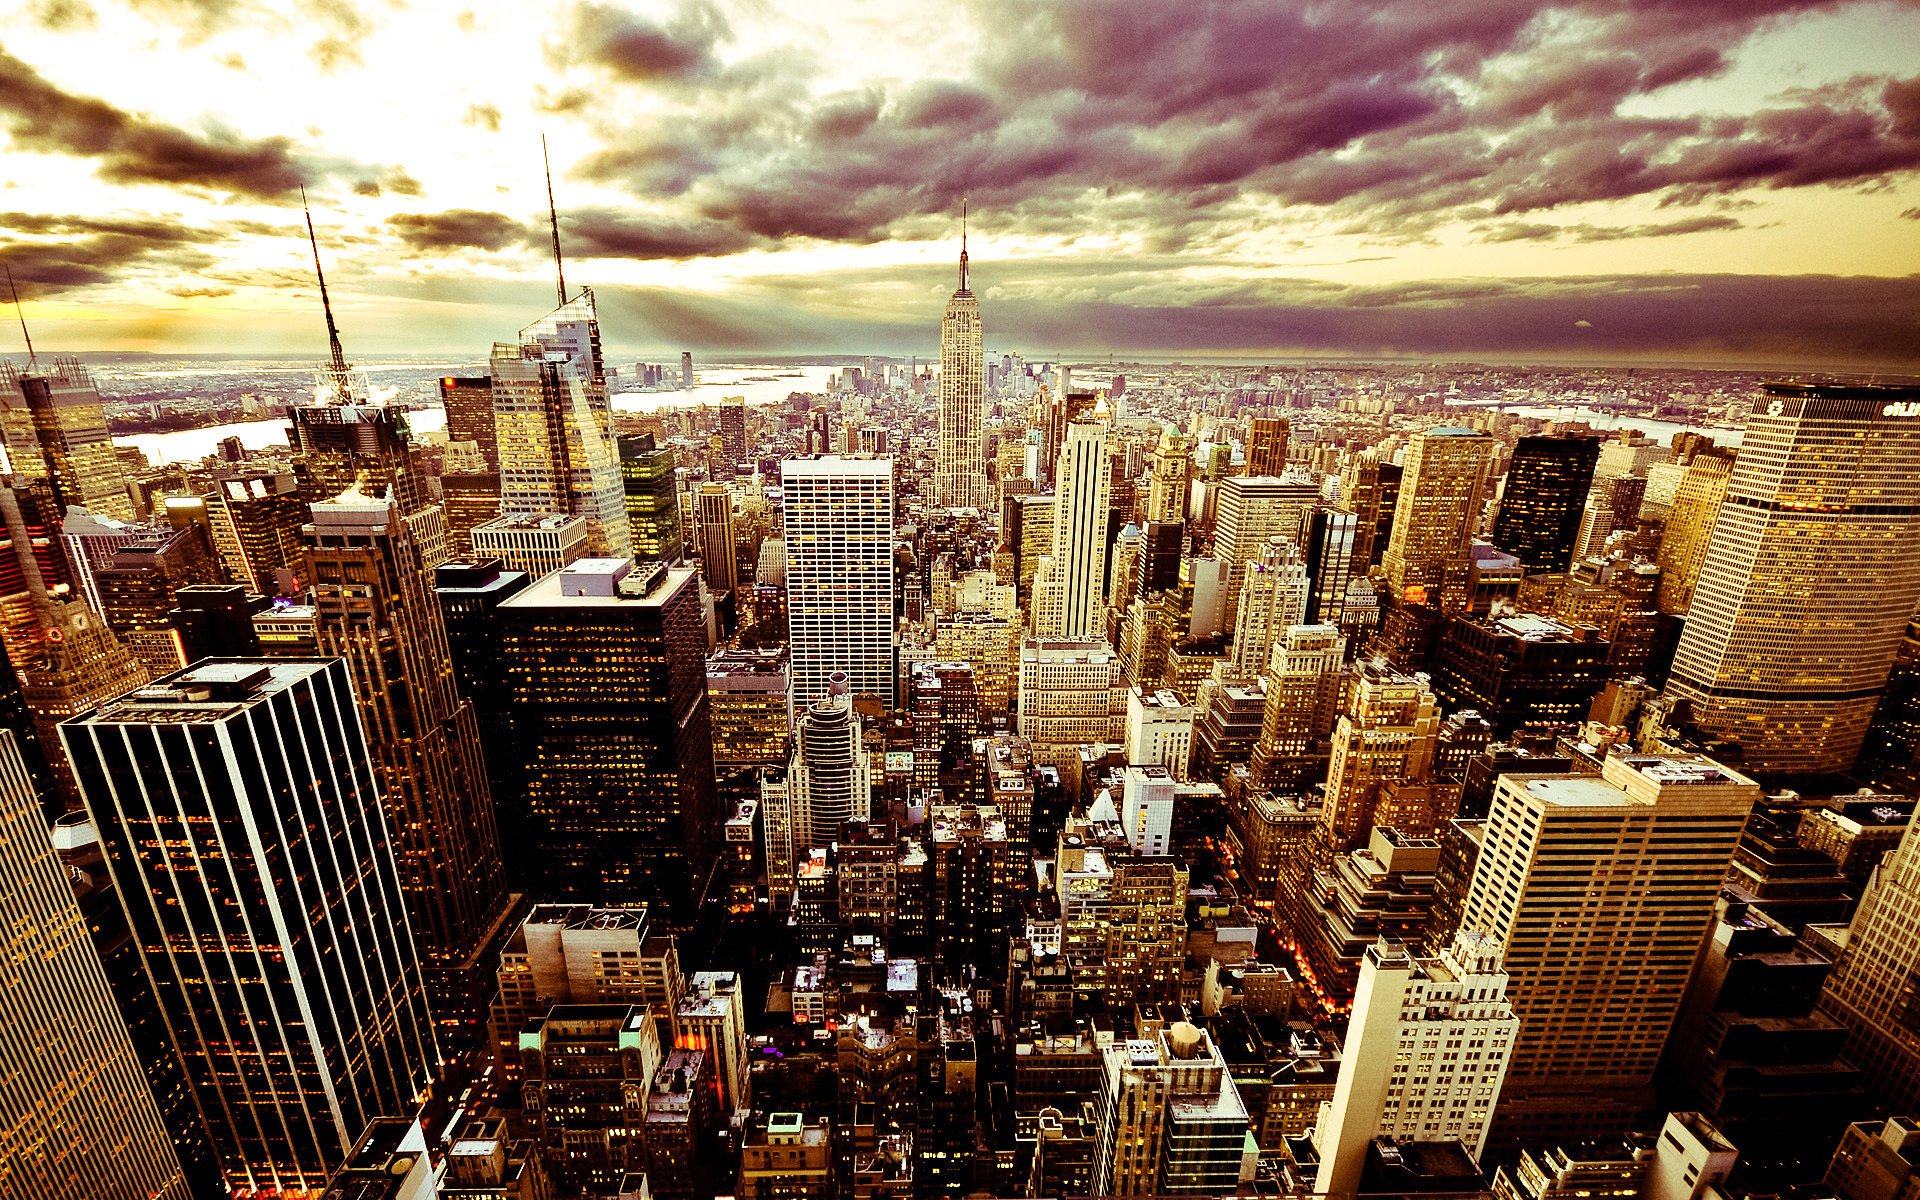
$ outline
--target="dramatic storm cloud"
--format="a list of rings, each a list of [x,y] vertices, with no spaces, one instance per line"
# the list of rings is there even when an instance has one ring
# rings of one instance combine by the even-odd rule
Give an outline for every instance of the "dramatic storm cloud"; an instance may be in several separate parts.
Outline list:
[[[925,352],[950,278],[960,197],[971,198],[975,268],[993,349],[1622,357],[1908,364],[1920,360],[1920,75],[1902,49],[1920,43],[1920,5],[1862,0],[1346,0],[968,0],[953,6],[700,0],[591,0],[535,8],[267,0],[33,0],[0,25],[1,186],[0,245],[52,333],[103,347],[134,344],[158,307],[174,341],[299,351],[307,334],[298,195],[308,189],[345,316],[367,352],[452,351],[519,324],[545,294],[550,255],[540,140],[549,140],[570,278],[599,287],[610,343],[634,349]]]

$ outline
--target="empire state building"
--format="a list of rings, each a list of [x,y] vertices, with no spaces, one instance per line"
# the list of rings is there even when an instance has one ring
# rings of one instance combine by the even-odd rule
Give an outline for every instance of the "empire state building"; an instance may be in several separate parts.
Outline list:
[[[981,424],[985,405],[983,344],[979,303],[969,288],[964,211],[958,285],[946,308],[941,328],[939,439],[935,478],[936,503],[946,507],[988,508],[989,502]]]

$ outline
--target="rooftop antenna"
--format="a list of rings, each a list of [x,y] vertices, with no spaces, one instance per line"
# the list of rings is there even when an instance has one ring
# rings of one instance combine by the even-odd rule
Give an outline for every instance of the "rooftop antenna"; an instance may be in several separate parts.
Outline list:
[[[557,289],[560,306],[564,307],[568,301],[564,278],[564,270],[552,182],[551,169],[546,137],[543,132],[541,140],[549,203],[551,236],[557,276]]]
[[[29,370],[33,368],[37,361],[33,345],[19,297],[11,272],[10,264],[6,268],[6,276],[11,296],[22,330],[29,359]]]
[[[344,402],[349,394],[349,378],[350,366],[346,361],[331,308],[310,211],[303,186],[301,190],[303,210],[321,296],[329,338],[330,360],[326,368],[328,377],[334,385],[337,398]]]
[[[963,292],[969,291],[967,240],[967,226],[968,198],[963,194],[962,219],[963,217],[962,246],[959,263],[959,290]]]

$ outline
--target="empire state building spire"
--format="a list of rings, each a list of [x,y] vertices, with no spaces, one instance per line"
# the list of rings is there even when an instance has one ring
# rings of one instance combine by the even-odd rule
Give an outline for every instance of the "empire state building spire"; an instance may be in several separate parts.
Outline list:
[[[944,313],[941,329],[939,432],[935,477],[935,501],[944,507],[985,509],[990,506],[982,426],[986,398],[983,344],[979,303],[969,288],[969,263],[967,250],[966,203],[963,198],[963,224],[958,285]]]

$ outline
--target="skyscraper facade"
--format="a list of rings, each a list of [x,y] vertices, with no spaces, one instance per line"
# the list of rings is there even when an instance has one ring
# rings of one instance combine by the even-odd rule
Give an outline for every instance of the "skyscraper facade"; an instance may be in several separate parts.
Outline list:
[[[620,436],[617,445],[635,559],[678,563],[686,554],[678,506],[675,456],[670,448],[657,448],[652,433]]]
[[[732,492],[725,484],[711,482],[702,485],[698,496],[699,550],[702,575],[711,591],[718,593],[734,592],[739,582],[734,529]]]
[[[10,363],[0,363],[0,429],[13,474],[49,477],[60,494],[62,506],[78,506],[124,520],[134,520],[135,513],[123,470],[112,443],[100,396],[89,372],[75,358],[61,356],[50,370],[41,370],[35,362],[23,372]]]
[[[1621,1133],[1646,1098],[1748,815],[1762,792],[1756,783],[1703,757],[1612,756],[1599,775],[1500,775],[1460,925],[1505,946],[1510,998],[1521,1025],[1494,1137],[1505,1140]]]
[[[1246,451],[1246,475],[1251,476],[1279,476],[1286,468],[1290,434],[1290,423],[1285,417],[1255,417],[1250,420]]]
[[[528,821],[526,872],[532,890],[544,897],[608,905],[655,904],[682,921],[696,911],[718,855],[724,817],[715,801],[712,750],[704,674],[706,635],[694,571],[655,563],[637,567],[628,559],[583,559],[520,592],[498,607],[503,664],[516,708],[515,725],[526,782]]]
[[[942,317],[938,439],[934,492],[937,503],[947,507],[970,507],[984,510],[990,507],[982,426],[985,404],[985,375],[980,305],[969,287],[968,260],[963,233],[958,285]]]
[[[1059,457],[1053,512],[1051,553],[1042,558],[1034,583],[1034,628],[1037,636],[1076,639],[1097,636],[1103,631],[1103,584],[1108,545],[1107,528],[1110,475],[1106,459],[1107,425],[1101,418],[1070,422]]]
[[[1563,572],[1569,568],[1586,497],[1601,447],[1596,438],[1572,437],[1522,436],[1517,442],[1509,465],[1491,540],[1495,545],[1519,558],[1528,573]]]
[[[16,732],[0,727],[0,887],[10,900],[9,953],[0,954],[0,1061],[8,1065],[0,1077],[0,1195],[69,1200],[119,1196],[190,1200],[186,1182],[66,873],[49,838],[36,785],[28,773]]]
[[[831,846],[848,820],[866,820],[869,809],[869,775],[866,755],[861,742],[861,722],[853,712],[849,695],[835,690],[812,705],[796,719],[793,762],[788,777],[793,812],[795,855],[803,860],[808,850]]]
[[[1862,1069],[1875,1099],[1889,1111],[1910,1112],[1920,1103],[1920,1030],[1916,1030],[1914,980],[1920,973],[1920,832],[1920,826],[1910,822],[1899,847],[1886,856],[1877,881],[1855,913],[1846,942],[1822,996],[1821,1009],[1847,1027],[1847,1058]]]
[[[1920,472],[1920,416],[1920,388],[1770,384],[1755,407],[1710,539],[1673,664],[1667,695],[1692,701],[1696,724],[1741,744],[1747,769],[1765,772],[1845,771],[1857,757],[1905,627],[1920,601]]]
[[[797,713],[827,694],[829,676],[844,671],[851,692],[895,696],[894,637],[893,475],[892,461],[819,456],[782,462],[792,683],[791,703]]]
[[[1282,476],[1235,477],[1220,484],[1214,533],[1214,554],[1226,564],[1227,576],[1225,630],[1235,629],[1241,593],[1249,563],[1258,559],[1267,542],[1278,535],[1298,544],[1305,518],[1319,498],[1319,485],[1308,475],[1295,473]]]
[[[588,522],[590,555],[621,557],[632,554],[632,539],[601,350],[597,313],[591,291],[586,291],[519,333],[516,342],[494,344],[490,365],[501,483],[501,514],[558,512],[580,516]]]
[[[388,814],[392,851],[440,1022],[450,1047],[477,1038],[491,968],[478,957],[506,902],[499,842],[472,701],[459,694],[432,572],[393,499],[351,492],[311,505],[312,522],[305,528],[307,573],[312,581],[319,651],[345,658]]]
[[[1439,603],[1454,571],[1464,571],[1468,541],[1481,514],[1494,442],[1488,435],[1455,426],[1422,430],[1409,440],[1390,540],[1381,562],[1391,589],[1403,603]]]
[[[439,380],[439,388],[446,415],[446,429],[449,442],[472,442],[483,457],[490,472],[499,471],[496,427],[492,391],[492,380],[489,376],[467,377],[447,376]]]
[[[343,660],[318,661],[210,660],[62,725],[62,734],[167,1026],[229,1188],[260,1191],[322,1188],[372,1118],[414,1113],[439,1064],[421,971],[392,848],[394,841]]]
[[[1660,612],[1683,616],[1689,609],[1727,488],[1735,457],[1731,452],[1708,451],[1698,454],[1686,467],[1677,487],[1655,560],[1660,570],[1657,601]]]

